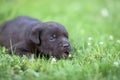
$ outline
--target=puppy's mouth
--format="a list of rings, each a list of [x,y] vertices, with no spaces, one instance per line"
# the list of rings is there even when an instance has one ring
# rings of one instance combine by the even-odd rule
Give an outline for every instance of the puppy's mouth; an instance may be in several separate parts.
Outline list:
[[[69,55],[70,52],[69,51],[65,51],[64,54]]]
[[[70,51],[67,50],[63,52],[62,57],[63,58],[67,58],[69,56],[70,52]]]

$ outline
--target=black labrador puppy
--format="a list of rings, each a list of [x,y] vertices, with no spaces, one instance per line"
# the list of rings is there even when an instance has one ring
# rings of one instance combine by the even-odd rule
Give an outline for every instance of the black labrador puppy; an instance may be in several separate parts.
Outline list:
[[[10,53],[11,54],[14,50],[16,54],[19,55],[23,56],[24,55],[31,55],[32,53],[38,56],[39,55],[46,55],[55,57],[59,59],[62,58],[67,58],[69,54],[71,49],[68,39],[68,34],[66,30],[63,25],[60,24],[56,22],[40,22],[39,20],[25,16],[21,16],[12,20],[4,22],[0,27],[0,45],[5,46],[7,49],[8,47],[8,53]]]

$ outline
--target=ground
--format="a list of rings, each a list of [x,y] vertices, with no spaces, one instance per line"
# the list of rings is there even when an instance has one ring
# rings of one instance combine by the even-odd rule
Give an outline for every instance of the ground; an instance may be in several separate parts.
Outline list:
[[[15,18],[16,16],[25,15],[33,17],[38,19],[44,22],[49,21],[56,21],[64,25],[67,30],[69,34],[69,38],[72,48],[71,57],[65,60],[64,59],[58,60],[53,59],[40,58],[35,59],[34,57],[30,58],[30,59],[25,56],[21,58],[21,57],[14,55],[11,56],[7,54],[6,50],[4,47],[0,47],[0,80],[119,80],[120,78],[120,14],[119,16],[120,10],[120,1],[118,0],[1,0],[0,3],[0,24],[5,21],[11,19]]]

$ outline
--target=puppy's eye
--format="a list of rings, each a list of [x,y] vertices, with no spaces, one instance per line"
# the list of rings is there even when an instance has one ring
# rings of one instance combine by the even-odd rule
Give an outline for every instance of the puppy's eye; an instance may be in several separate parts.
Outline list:
[[[55,41],[56,37],[56,35],[54,34],[50,36],[50,41]]]

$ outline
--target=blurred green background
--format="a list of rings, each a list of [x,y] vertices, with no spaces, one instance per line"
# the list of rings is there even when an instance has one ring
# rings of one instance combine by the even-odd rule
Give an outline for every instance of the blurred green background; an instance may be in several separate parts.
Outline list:
[[[62,23],[68,30],[71,36],[75,36],[76,40],[90,36],[101,37],[108,35],[113,35],[116,37],[120,37],[119,33],[119,29],[118,31],[120,25],[119,18],[120,18],[119,11],[120,7],[119,6],[119,0],[93,0],[89,1],[85,0],[76,0],[72,1],[66,0],[50,0],[52,1],[46,0],[35,0],[37,1],[31,0],[1,0],[0,3],[0,23],[1,23],[6,20],[11,19],[17,16],[25,15],[40,19],[42,21],[56,21]]]
[[[39,80],[39,78],[53,80],[53,79],[60,80],[114,80],[118,80],[120,79],[119,74],[120,76],[120,0],[0,0],[0,23],[1,25],[4,21],[12,19],[18,16],[26,15],[31,17],[36,18],[44,22],[47,21],[55,21],[60,23],[64,25],[67,30],[69,34],[70,41],[72,48],[72,56],[73,58],[69,60],[60,60],[55,63],[56,64],[51,64],[51,59],[47,61],[47,60],[42,59],[34,60],[36,61],[32,63],[28,60],[30,59],[22,58],[28,63],[24,64],[24,62],[20,58],[13,56],[13,57],[5,54],[4,49],[5,48],[1,48],[0,61],[0,80],[5,80],[5,79],[5,77],[9,77],[6,80],[24,80],[29,79],[28,76],[31,76],[31,79]],[[7,62],[7,59],[10,59],[10,63],[3,67],[4,63]],[[21,62],[19,64],[14,62],[18,62],[16,61]],[[32,75],[36,75],[37,73],[37,77],[36,77]],[[17,64],[17,69],[16,70],[16,66]],[[8,75],[7,76],[2,76],[4,75]],[[19,65],[20,67],[19,69],[18,67]],[[49,67],[50,65],[50,69],[48,69]],[[36,74],[36,70],[38,71]],[[23,74],[26,73],[26,75]]]

